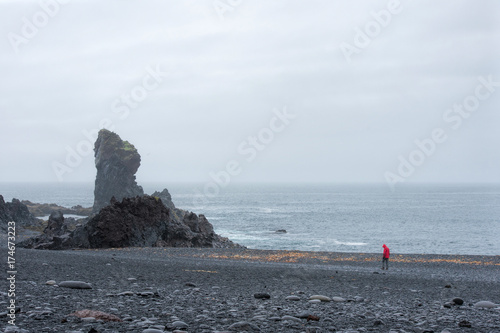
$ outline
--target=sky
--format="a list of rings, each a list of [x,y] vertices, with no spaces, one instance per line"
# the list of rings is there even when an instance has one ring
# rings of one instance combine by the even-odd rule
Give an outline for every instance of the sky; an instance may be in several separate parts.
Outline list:
[[[109,128],[136,146],[141,156],[141,166],[137,174],[137,182],[213,182],[220,185],[232,182],[384,182],[392,187],[415,182],[500,182],[500,130],[500,2],[495,0],[475,1],[336,1],[260,0],[136,1],[0,0],[0,139],[1,145],[0,182],[17,181],[61,182],[94,181],[96,172],[92,150],[98,129]]]

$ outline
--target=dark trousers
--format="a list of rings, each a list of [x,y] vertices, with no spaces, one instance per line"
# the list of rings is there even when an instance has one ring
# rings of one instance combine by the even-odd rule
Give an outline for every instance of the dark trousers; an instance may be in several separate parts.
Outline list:
[[[383,258],[382,263],[382,269],[384,269],[384,266],[386,270],[388,270],[388,266],[389,258]]]

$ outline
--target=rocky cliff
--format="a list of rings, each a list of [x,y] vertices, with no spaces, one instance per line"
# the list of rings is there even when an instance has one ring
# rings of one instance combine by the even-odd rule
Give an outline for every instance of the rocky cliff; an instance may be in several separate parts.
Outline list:
[[[25,205],[17,199],[13,199],[12,202],[5,202],[3,197],[4,196],[0,195],[0,230],[5,231],[7,230],[7,223],[11,221],[16,222],[16,226],[23,227],[39,227],[43,222],[32,215],[29,211],[26,205]]]
[[[127,141],[123,141],[118,135],[103,128],[99,133],[94,147],[95,157],[95,163],[97,170],[97,174],[95,182],[93,213],[99,212],[99,210],[108,205],[112,197],[121,200],[124,198],[144,195],[142,187],[137,184],[135,175],[140,165],[141,158],[136,148]]]

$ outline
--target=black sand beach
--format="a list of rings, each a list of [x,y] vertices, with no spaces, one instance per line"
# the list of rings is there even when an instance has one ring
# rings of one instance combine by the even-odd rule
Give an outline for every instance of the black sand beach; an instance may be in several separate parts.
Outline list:
[[[482,300],[500,304],[500,256],[392,255],[389,271],[381,271],[380,254],[328,253],[231,249],[137,248],[122,249],[49,251],[16,249],[16,303],[18,307],[15,322],[20,332],[271,332],[500,332],[500,309],[496,308],[484,308],[473,305]],[[17,331],[7,321],[8,281],[4,278],[1,283],[2,303],[2,320],[0,324],[4,333]],[[84,309],[100,311],[117,316],[121,321],[108,321],[90,318],[81,319],[71,314]],[[74,289],[57,286],[63,281],[81,281],[91,284],[92,289]],[[329,302],[309,301],[312,295],[329,297]],[[463,305],[453,304],[453,298],[463,299]],[[3,246],[2,250],[7,258],[7,249]]]

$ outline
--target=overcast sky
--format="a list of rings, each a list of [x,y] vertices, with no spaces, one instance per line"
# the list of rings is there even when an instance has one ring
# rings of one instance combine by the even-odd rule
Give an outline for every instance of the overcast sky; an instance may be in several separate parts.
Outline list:
[[[89,153],[90,140],[99,127],[108,127],[136,146],[143,158],[137,176],[138,182],[209,181],[211,172],[220,174],[230,163],[231,181],[354,182],[385,182],[387,177],[408,182],[500,182],[500,26],[500,1],[480,1],[357,1],[239,0],[157,1],[39,1],[0,0],[0,140],[1,144],[0,181],[94,181],[95,172],[93,153]]]

